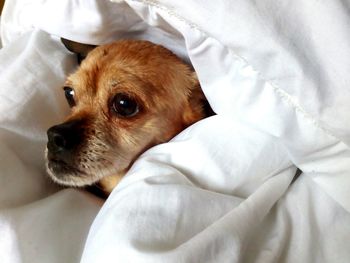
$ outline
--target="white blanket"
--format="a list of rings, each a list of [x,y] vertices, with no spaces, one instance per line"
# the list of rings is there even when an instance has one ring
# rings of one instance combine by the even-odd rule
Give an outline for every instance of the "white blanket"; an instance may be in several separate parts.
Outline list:
[[[2,16],[1,35],[4,48],[0,49],[0,177],[2,188],[0,192],[0,262],[136,262],[348,262],[350,257],[350,73],[350,2],[340,0],[326,1],[309,0],[261,1],[209,1],[131,0],[110,2],[105,0],[57,1],[12,0],[7,2]],[[57,36],[93,44],[100,44],[123,38],[140,38],[163,44],[191,63],[197,71],[203,90],[217,115],[195,124],[167,143],[154,147],[141,156],[105,203],[93,196],[75,189],[61,189],[51,183],[45,176],[43,153],[46,140],[45,129],[62,120],[68,110],[60,88],[66,75],[76,67],[74,56],[59,43]],[[297,166],[303,171],[299,178],[292,182]]]

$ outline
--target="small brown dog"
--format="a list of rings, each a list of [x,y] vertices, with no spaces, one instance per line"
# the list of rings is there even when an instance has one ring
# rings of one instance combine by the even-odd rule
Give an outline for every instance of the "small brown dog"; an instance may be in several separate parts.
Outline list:
[[[47,131],[48,141],[46,153],[48,174],[56,182],[63,185],[80,187],[97,183],[106,193],[110,193],[138,156],[150,147],[167,141],[188,126],[205,117],[203,105],[205,100],[195,73],[185,64],[171,52],[163,47],[146,41],[125,40],[94,48],[90,46],[85,48],[92,50],[82,62],[77,71],[69,76],[63,89],[67,100],[72,109],[71,113],[64,123],[52,127]],[[80,61],[88,50],[79,51],[75,46],[68,48],[78,54]]]

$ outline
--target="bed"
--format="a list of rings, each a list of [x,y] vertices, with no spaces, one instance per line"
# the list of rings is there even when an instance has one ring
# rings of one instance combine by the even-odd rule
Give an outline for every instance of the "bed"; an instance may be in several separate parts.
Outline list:
[[[341,0],[325,1],[310,0],[218,1],[123,0],[53,1],[12,0],[6,2],[1,18],[0,87],[0,262],[85,262],[348,262],[350,255],[350,123],[349,119],[350,107],[350,2]],[[80,189],[64,189],[52,183],[46,176],[44,157],[47,128],[63,120],[69,110],[61,90],[65,77],[77,67],[75,56],[61,44],[60,36],[79,42],[98,45],[125,38],[149,40],[164,45],[193,66],[197,73],[204,93],[216,114],[193,125],[167,143],[155,146],[142,155],[106,201]]]

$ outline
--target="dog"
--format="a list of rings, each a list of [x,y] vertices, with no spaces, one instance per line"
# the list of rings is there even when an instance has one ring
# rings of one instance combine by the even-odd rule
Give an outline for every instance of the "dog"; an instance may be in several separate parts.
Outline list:
[[[169,50],[159,45],[147,41],[137,40],[123,40],[100,46],[83,45],[67,40],[62,40],[66,47],[78,55],[78,59],[81,63],[78,69],[68,77],[63,88],[66,99],[71,109],[71,113],[62,124],[54,126],[47,130],[48,141],[45,153],[47,172],[53,181],[64,186],[81,187],[92,185],[97,185],[108,195],[117,184],[133,163],[141,154],[151,147],[168,141],[185,128],[207,116],[204,110],[206,101],[199,84],[196,74],[192,69]]]

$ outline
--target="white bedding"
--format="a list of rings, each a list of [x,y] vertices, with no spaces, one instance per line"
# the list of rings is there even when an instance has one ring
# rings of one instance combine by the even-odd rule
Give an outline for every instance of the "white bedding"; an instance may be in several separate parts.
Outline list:
[[[14,0],[6,2],[1,23],[1,35],[3,47],[0,51],[0,230],[0,262],[245,262],[348,262],[350,257],[350,73],[350,2],[341,0],[325,1],[310,0],[260,1],[176,1],[132,0],[111,2],[104,0],[74,1],[53,1]],[[59,42],[57,36],[93,44],[99,44],[122,38],[140,38],[163,44],[191,63],[197,71],[203,90],[217,115],[193,125],[168,143],[157,146],[142,155],[105,203],[90,194],[74,189],[62,189],[51,183],[45,176],[43,153],[46,141],[46,129],[63,119],[68,110],[61,89],[65,76],[76,67],[75,58]],[[303,173],[292,183],[297,166]]]

